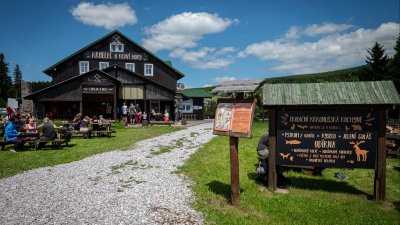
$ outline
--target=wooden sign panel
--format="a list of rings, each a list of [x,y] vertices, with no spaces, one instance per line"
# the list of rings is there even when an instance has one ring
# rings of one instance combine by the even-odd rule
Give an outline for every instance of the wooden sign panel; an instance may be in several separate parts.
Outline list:
[[[313,110],[278,110],[277,133],[277,163],[280,165],[294,165],[305,166],[328,167],[351,168],[375,168],[375,161],[377,148],[378,130],[378,112],[368,111],[335,111]]]
[[[223,135],[235,137],[252,138],[252,124],[254,116],[255,104],[256,100],[243,100],[223,99],[219,99],[217,105],[215,116],[213,133],[217,135]]]

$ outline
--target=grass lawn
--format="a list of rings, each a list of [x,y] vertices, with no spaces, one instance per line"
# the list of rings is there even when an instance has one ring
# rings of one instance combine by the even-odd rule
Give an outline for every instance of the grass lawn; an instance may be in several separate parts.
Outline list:
[[[170,126],[152,126],[128,129],[122,127],[118,122],[112,127],[117,132],[112,134],[112,137],[94,137],[90,139],[83,139],[82,135],[78,136],[74,136],[68,146],[62,145],[61,149],[54,150],[50,148],[51,144],[47,144],[42,150],[31,150],[25,145],[24,150],[16,153],[9,152],[13,145],[7,145],[4,151],[0,151],[0,178],[11,176],[21,172],[37,168],[56,165],[70,162],[80,160],[89,156],[118,149],[124,149],[139,141],[161,135],[165,133],[181,130],[182,128]]]
[[[387,158],[387,172],[386,201],[380,202],[372,201],[374,170],[368,169],[343,169],[335,168],[325,169],[321,178],[308,175],[303,171],[288,171],[283,174],[292,181],[288,194],[271,193],[262,183],[256,180],[257,175],[255,169],[258,161],[256,151],[257,142],[268,126],[264,123],[254,123],[253,139],[239,139],[239,153],[241,200],[241,205],[237,208],[230,205],[230,173],[229,150],[229,138],[221,136],[215,138],[194,154],[181,170],[193,180],[193,189],[196,196],[195,207],[204,214],[205,219],[208,224],[313,224],[400,224],[400,158]],[[350,178],[344,181],[339,180],[333,177],[335,172],[342,172]]]

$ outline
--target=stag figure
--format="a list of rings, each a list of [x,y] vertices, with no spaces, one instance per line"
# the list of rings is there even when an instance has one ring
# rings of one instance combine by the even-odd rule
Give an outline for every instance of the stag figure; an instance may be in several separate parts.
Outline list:
[[[360,149],[359,145],[363,143],[365,143],[365,141],[361,141],[357,142],[351,141],[352,142],[348,142],[353,145],[353,147],[355,150],[355,152],[357,156],[357,161],[366,161],[367,159],[367,155],[368,151],[366,150],[364,150]],[[359,156],[362,156],[362,159],[360,159],[361,157]]]

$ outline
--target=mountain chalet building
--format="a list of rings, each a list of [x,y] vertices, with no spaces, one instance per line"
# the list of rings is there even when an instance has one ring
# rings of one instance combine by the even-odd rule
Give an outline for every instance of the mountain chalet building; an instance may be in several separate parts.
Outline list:
[[[33,100],[33,110],[36,115],[41,118],[51,111],[54,118],[71,118],[80,112],[88,116],[102,115],[108,118],[116,119],[124,101],[129,108],[131,103],[140,105],[141,109],[149,113],[152,108],[157,112],[164,113],[166,109],[174,119],[174,101],[177,88],[177,81],[185,75],[173,67],[171,62],[163,61],[155,55],[130,39],[119,31],[113,31],[46,69],[42,72],[52,77],[52,86],[26,96],[25,99]]]

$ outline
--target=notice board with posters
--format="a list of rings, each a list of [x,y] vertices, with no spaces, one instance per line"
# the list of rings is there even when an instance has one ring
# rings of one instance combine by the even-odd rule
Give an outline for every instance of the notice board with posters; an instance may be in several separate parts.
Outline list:
[[[213,134],[220,135],[230,136],[234,137],[251,138],[252,136],[252,129],[254,114],[256,99],[250,99],[252,100],[244,99],[218,99],[216,112],[214,121]]]
[[[375,168],[376,153],[378,144],[378,112],[372,111],[355,110],[351,111],[317,110],[277,110],[277,150],[276,154],[277,164],[282,165],[295,165],[321,167],[356,168]]]

